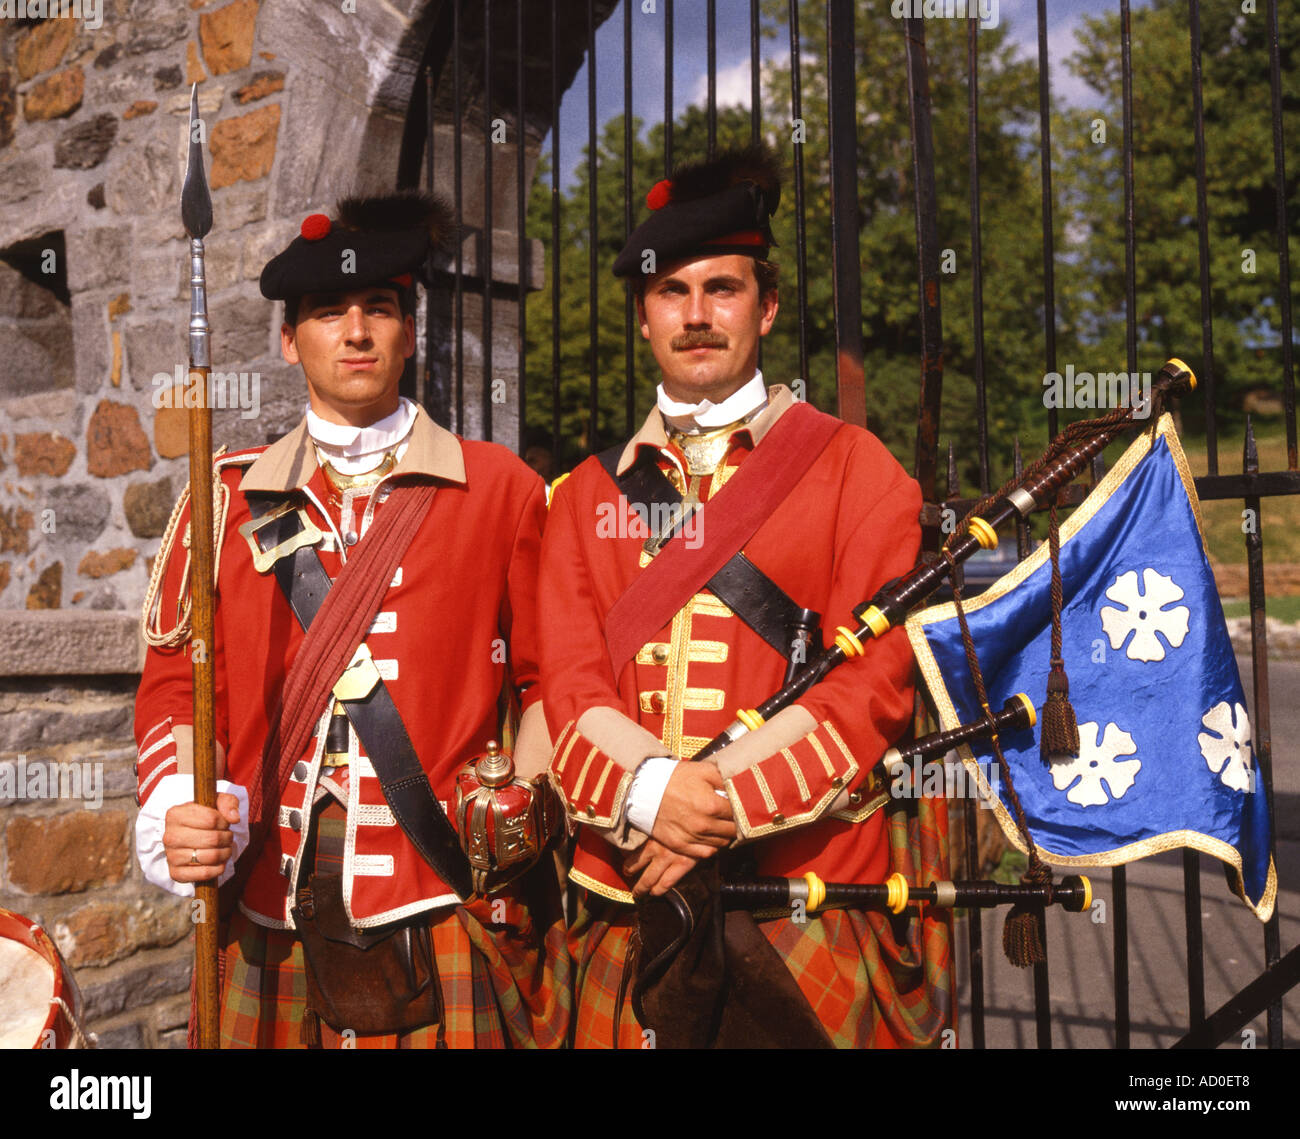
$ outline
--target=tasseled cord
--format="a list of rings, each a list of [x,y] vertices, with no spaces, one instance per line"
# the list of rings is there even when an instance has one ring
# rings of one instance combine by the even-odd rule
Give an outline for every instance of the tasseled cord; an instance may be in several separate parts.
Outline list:
[[[1050,513],[1049,542],[1051,569],[1051,656],[1046,698],[1043,706],[1040,742],[1040,754],[1044,763],[1078,754],[1080,746],[1076,715],[1069,698],[1069,684],[1062,655],[1061,615],[1063,599],[1059,560],[1059,532],[1056,506],[1053,502]]]
[[[1042,932],[1042,906],[1031,908],[1017,904],[1008,912],[1003,929],[1003,948],[1009,963],[1021,968],[1047,961]],[[993,731],[990,740],[1016,826],[1028,852],[1028,868],[1020,881],[1047,886],[1046,905],[1051,903],[1052,871],[1041,859],[1029,829],[997,733]],[[993,721],[980,666],[965,614],[955,562],[949,548],[945,546],[941,553],[948,563],[956,613],[959,621],[969,673],[986,717]],[[1059,603],[1056,607],[1059,635]],[[1059,578],[1055,592],[1059,596]]]

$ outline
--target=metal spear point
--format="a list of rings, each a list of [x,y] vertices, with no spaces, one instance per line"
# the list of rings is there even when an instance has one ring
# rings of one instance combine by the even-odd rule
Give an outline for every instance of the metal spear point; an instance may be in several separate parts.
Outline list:
[[[189,407],[190,525],[190,595],[192,602],[192,635],[189,647],[192,660],[193,698],[194,801],[203,807],[216,808],[214,660],[214,571],[211,410],[208,401],[209,347],[203,239],[212,226],[212,205],[203,165],[204,127],[198,113],[197,87],[192,85],[188,158],[181,199],[182,221],[190,237],[191,311],[189,326],[189,373],[185,404]],[[218,936],[218,896],[215,881],[195,882],[197,1038],[199,1048],[219,1047]]]

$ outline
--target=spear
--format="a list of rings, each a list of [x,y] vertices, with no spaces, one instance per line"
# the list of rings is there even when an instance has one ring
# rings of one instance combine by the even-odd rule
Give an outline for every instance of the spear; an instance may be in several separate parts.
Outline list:
[[[197,84],[191,90],[188,160],[181,198],[182,221],[190,238],[191,298],[188,387],[191,535],[189,592],[192,600],[193,740],[194,802],[216,808],[213,635],[214,625],[212,448],[212,422],[207,390],[210,364],[203,240],[212,226],[212,205],[203,165],[204,127],[198,113]],[[218,1048],[219,1001],[217,963],[218,892],[215,882],[196,883],[197,910],[195,964],[199,1048]]]

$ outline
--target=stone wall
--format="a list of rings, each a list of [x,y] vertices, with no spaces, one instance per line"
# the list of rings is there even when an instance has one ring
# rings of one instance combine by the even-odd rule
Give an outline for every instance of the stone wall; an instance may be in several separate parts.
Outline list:
[[[426,126],[419,77],[427,67],[435,82],[435,190],[451,197],[453,138],[462,145],[464,392],[464,435],[482,437],[482,295],[493,292],[493,379],[505,379],[509,398],[491,407],[493,438],[515,444],[517,262],[513,36],[497,34],[493,64],[494,114],[508,120],[507,141],[495,147],[492,187],[484,180],[483,33],[480,5],[463,6],[462,116],[452,114],[448,0],[393,0],[334,5],[308,0],[102,0],[102,19],[0,19],[0,789],[0,904],[40,921],[64,950],[86,994],[89,1025],[106,1045],[155,1047],[183,1044],[191,945],[187,905],[144,883],[130,847],[134,827],[132,705],[142,659],[136,625],[152,562],[188,470],[186,413],[167,398],[187,363],[188,245],[179,217],[191,82],[198,82],[215,218],[206,251],[213,370],[242,377],[228,389],[231,406],[214,411],[214,440],[233,448],[271,442],[299,420],[306,397],[301,374],[279,358],[279,308],[260,297],[256,282],[265,261],[288,242],[306,214],[326,209],[346,191],[391,188]],[[549,35],[528,34],[526,64],[530,101],[522,134],[529,180],[549,121]],[[432,367],[447,372],[454,357],[450,253],[432,295]],[[561,87],[567,87],[583,57],[586,4],[564,0]],[[46,770],[84,769],[102,779],[99,804],[32,782]],[[541,287],[543,251],[534,242],[526,284]],[[420,107],[418,131],[406,129],[414,94]],[[489,244],[483,206],[490,198],[494,211]],[[597,18],[608,18],[614,0],[598,0]],[[492,290],[484,290],[489,247]]]
[[[132,614],[80,614],[68,611],[17,615],[7,622],[8,677],[0,682],[0,905],[36,920],[53,938],[73,970],[83,995],[86,1025],[105,1047],[183,1047],[189,1007],[188,985],[193,953],[189,904],[146,883],[133,854],[134,792],[132,719],[140,658]],[[51,659],[78,659],[82,674],[50,678]]]

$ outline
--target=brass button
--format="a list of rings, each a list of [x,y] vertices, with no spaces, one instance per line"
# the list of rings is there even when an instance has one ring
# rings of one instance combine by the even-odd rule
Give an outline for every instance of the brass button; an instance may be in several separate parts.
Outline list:
[[[652,651],[652,658],[656,664],[663,665],[668,661],[670,653],[667,645],[661,643],[655,645]]]
[[[665,711],[666,705],[666,700],[664,694],[659,692],[651,693],[649,702],[651,711],[655,713],[661,714]]]
[[[295,832],[301,831],[301,812],[295,809],[290,811],[288,818],[289,828]]]
[[[841,787],[843,784],[843,780],[840,776],[836,776],[831,779],[831,786],[837,788]]]
[[[774,815],[772,820],[773,824],[779,826],[784,824],[786,820],[784,815],[778,812]]]
[[[586,808],[586,813],[589,818],[594,818],[596,813],[594,806],[588,805]]]
[[[305,761],[298,761],[293,770],[293,778],[297,781],[305,781],[308,775],[309,767]]]
[[[856,805],[861,802],[862,796],[860,792],[854,791],[849,794],[848,800],[851,805]]]

